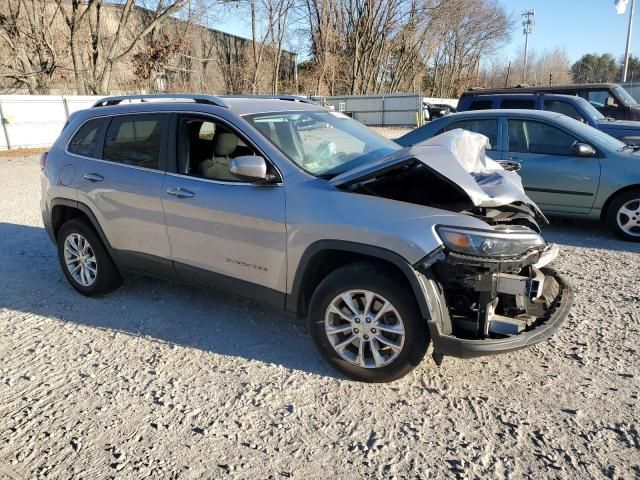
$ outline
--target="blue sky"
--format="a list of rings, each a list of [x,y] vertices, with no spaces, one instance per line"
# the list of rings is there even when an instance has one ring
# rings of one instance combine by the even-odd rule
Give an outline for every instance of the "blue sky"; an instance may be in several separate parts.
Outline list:
[[[518,19],[510,43],[503,51],[508,58],[514,57],[518,49],[523,47],[524,41],[519,15],[524,9],[534,9],[536,14],[536,23],[533,34],[530,38],[530,49],[537,51],[550,50],[556,47],[564,48],[572,62],[576,60],[585,53],[612,53],[617,59],[624,54],[629,8],[625,15],[616,15],[613,0],[500,0],[506,9]],[[250,37],[250,28],[247,17],[246,23],[234,8],[229,14],[222,17],[213,27],[220,30],[246,37]],[[640,55],[640,0],[638,0],[634,18],[634,32],[632,37],[631,54]]]
[[[530,38],[530,49],[539,50],[552,49],[557,46],[564,48],[573,62],[586,53],[611,53],[617,58],[623,56],[627,31],[629,6],[625,15],[616,15],[614,0],[503,0],[502,4],[517,17],[525,9],[534,9],[536,16],[536,23],[533,34]],[[636,55],[640,53],[640,2],[637,1],[634,17],[634,29],[631,46],[631,53]],[[520,20],[518,26],[506,51],[507,55],[513,56],[524,43]]]

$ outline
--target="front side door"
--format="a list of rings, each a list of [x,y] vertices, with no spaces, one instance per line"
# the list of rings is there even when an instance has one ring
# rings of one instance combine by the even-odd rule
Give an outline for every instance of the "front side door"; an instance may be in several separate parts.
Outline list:
[[[178,274],[183,280],[208,286],[283,306],[286,283],[286,248],[285,193],[282,184],[258,185],[242,181],[229,172],[229,162],[236,156],[258,154],[257,150],[235,130],[223,121],[212,116],[176,115],[173,124],[175,151],[169,156],[175,163],[172,174],[168,172],[161,192],[174,265]]]
[[[169,120],[169,114],[148,114],[144,113],[89,120],[99,122],[100,140],[92,151],[84,154],[85,160],[77,191],[79,201],[89,207],[98,221],[110,245],[115,250],[122,266],[163,275],[171,273],[171,258],[162,205],[160,198],[164,176],[163,158],[166,150],[166,142]],[[74,148],[74,137],[69,146],[69,154]]]
[[[522,166],[518,172],[522,178],[523,184],[527,193],[539,206],[542,210],[551,213],[589,213],[598,189],[600,176],[600,162],[598,157],[577,157],[573,151],[573,145],[580,140],[564,130],[544,122],[514,118],[507,118],[507,144],[503,159],[519,162]]]

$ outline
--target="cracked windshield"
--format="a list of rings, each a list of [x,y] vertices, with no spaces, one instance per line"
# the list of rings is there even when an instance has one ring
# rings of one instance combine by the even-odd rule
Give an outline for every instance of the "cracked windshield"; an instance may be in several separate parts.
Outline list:
[[[253,115],[247,118],[267,138],[290,159],[306,171],[314,175],[329,178],[345,172],[363,164],[383,157],[402,148],[340,112],[279,112],[275,113]]]

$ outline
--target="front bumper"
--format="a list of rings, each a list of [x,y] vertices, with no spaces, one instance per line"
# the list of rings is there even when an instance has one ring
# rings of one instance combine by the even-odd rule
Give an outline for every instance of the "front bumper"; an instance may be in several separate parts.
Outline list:
[[[466,339],[443,334],[435,322],[428,322],[435,355],[451,356],[461,358],[471,358],[515,351],[538,343],[552,336],[557,329],[563,324],[573,303],[573,289],[564,278],[551,270],[547,270],[547,273],[552,275],[559,284],[561,289],[552,307],[547,311],[546,318],[539,318],[535,326],[530,330],[501,339]]]

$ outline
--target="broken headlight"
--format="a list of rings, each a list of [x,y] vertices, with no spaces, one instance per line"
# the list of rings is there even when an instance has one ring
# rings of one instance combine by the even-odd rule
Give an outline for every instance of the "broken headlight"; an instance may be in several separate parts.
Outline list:
[[[473,256],[494,257],[518,257],[530,250],[546,246],[545,241],[540,235],[526,228],[518,229],[493,230],[489,231],[468,229],[456,227],[448,227],[440,226],[435,229],[444,244],[451,251]]]

